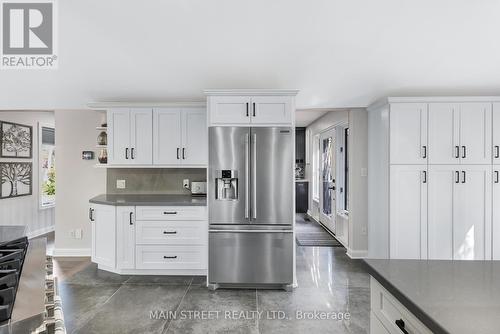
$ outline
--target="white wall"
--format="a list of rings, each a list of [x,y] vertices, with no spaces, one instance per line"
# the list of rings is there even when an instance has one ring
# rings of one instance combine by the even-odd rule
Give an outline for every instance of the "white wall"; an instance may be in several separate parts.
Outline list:
[[[81,155],[83,150],[97,151],[95,147],[98,133],[94,128],[101,123],[101,115],[94,111],[86,110],[56,110],[55,115],[55,121],[57,129],[56,143],[57,149],[56,169],[57,173],[58,195],[56,211],[56,227],[54,255],[61,256],[68,255],[79,256],[89,256],[91,249],[91,226],[88,220],[88,201],[91,197],[105,192],[106,178],[105,169],[93,168],[98,160],[82,160]],[[84,231],[82,239],[75,239],[70,236],[70,230],[80,228]]]
[[[22,159],[0,158],[0,162],[9,162],[13,161],[22,162],[33,162],[33,195],[14,198],[4,199],[0,199],[0,225],[27,225],[29,237],[36,236],[53,230],[55,219],[55,208],[39,209],[39,193],[40,187],[39,183],[38,142],[38,123],[50,124],[54,124],[54,113],[47,111],[0,111],[0,121],[6,121],[29,125],[33,127],[33,159]]]

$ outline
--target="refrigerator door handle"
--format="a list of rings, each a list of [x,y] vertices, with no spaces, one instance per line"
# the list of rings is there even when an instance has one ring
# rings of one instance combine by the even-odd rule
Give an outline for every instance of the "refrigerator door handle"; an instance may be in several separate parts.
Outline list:
[[[248,219],[250,214],[249,211],[249,199],[250,195],[249,182],[249,153],[250,155],[249,148],[249,133],[246,133],[245,136],[245,219]]]
[[[253,151],[252,164],[252,188],[253,186],[252,193],[252,206],[253,216],[252,218],[256,219],[257,217],[257,206],[256,202],[257,198],[256,179],[257,175],[256,171],[257,167],[256,158],[257,154],[256,153],[257,150],[256,145],[256,135],[254,132],[252,135],[252,147]]]

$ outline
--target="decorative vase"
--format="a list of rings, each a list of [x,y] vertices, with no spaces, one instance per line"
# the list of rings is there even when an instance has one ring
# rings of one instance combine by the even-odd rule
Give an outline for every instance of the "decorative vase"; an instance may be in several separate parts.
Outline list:
[[[107,145],[107,133],[104,131],[102,131],[98,136],[97,141],[98,145]]]
[[[105,149],[101,149],[99,153],[98,159],[99,163],[104,164],[106,164],[108,159],[107,152],[107,150]]]

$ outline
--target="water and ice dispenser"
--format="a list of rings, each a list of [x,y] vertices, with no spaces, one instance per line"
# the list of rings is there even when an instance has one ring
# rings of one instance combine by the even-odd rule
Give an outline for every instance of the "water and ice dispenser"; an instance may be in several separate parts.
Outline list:
[[[216,200],[238,200],[238,172],[235,170],[217,170],[215,177],[216,183],[215,181],[216,189]]]

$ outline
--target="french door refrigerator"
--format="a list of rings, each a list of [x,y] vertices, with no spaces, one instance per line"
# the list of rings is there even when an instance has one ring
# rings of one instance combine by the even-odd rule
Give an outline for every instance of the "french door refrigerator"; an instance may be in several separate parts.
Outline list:
[[[214,289],[221,287],[252,287],[279,286],[289,290],[293,283],[293,241],[294,165],[293,156],[294,152],[293,129],[289,127],[210,127],[209,132],[209,193],[208,197],[209,209],[209,288]]]

